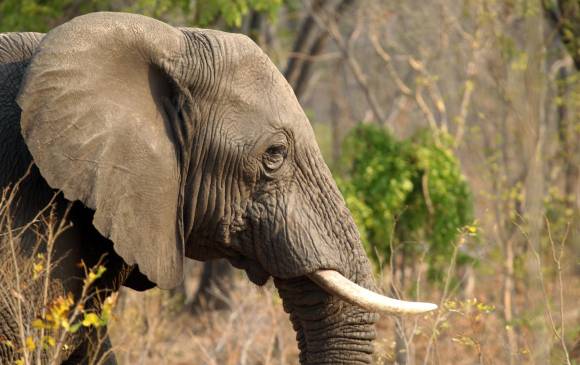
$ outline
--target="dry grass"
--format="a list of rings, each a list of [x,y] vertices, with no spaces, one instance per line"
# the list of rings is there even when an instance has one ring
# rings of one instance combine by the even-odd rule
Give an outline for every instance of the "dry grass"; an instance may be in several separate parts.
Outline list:
[[[272,285],[260,288],[253,285],[240,274],[236,279],[236,284],[231,296],[233,311],[209,311],[203,315],[193,316],[183,310],[181,300],[167,292],[156,289],[141,294],[128,289],[123,290],[110,330],[117,357],[121,364],[269,365],[296,364],[298,354],[291,324]],[[404,318],[403,325],[408,342],[409,364],[506,364],[508,353],[505,334],[509,327],[504,323],[499,310],[501,281],[499,277],[488,273],[488,267],[478,272],[477,299],[463,299],[460,285],[451,285],[449,297],[445,299],[439,312],[415,318]],[[547,321],[541,287],[517,295],[517,302],[522,322],[518,336],[521,343],[519,354],[513,354],[519,364],[538,364],[533,345],[536,341],[538,321]],[[580,313],[575,305],[580,298],[580,279],[571,274],[566,277],[566,288],[563,292],[564,301],[569,304],[564,314],[568,329],[565,337],[570,348],[579,330]],[[395,354],[394,317],[382,317],[377,326],[377,334],[375,364],[394,364]],[[557,338],[551,335],[544,340],[550,343],[550,354],[553,364],[565,364],[561,345]],[[553,281],[547,286],[553,313],[557,321],[559,309],[557,281]],[[442,292],[440,287],[424,287],[425,296],[438,303]],[[429,357],[425,354],[433,335]],[[194,275],[188,279],[194,283],[198,279]]]
[[[60,282],[53,274],[54,268],[59,262],[52,256],[59,236],[65,232],[68,227],[66,219],[57,220],[53,203],[48,205],[27,223],[17,227],[12,220],[12,210],[17,203],[16,193],[19,183],[12,188],[2,190],[0,198],[0,364],[32,365],[47,365],[60,364],[89,332],[104,325],[114,304],[112,296],[103,303],[97,301],[96,291],[92,290],[93,284],[104,272],[104,267],[99,265],[92,268],[85,268],[85,277],[80,292],[75,300],[72,293],[65,292]],[[101,364],[107,355],[106,352],[96,352],[95,356],[89,359],[89,364]],[[104,337],[100,335],[92,336],[91,346],[102,346]]]
[[[553,364],[577,364],[579,360],[580,300],[580,277],[576,271],[577,259],[572,255],[573,249],[551,238],[544,253],[531,252],[532,263],[538,266],[540,287],[526,284],[526,280],[519,280],[514,298],[517,322],[505,323],[500,309],[502,280],[500,260],[487,259],[474,269],[476,281],[474,298],[467,298],[463,274],[450,265],[445,286],[421,283],[421,299],[441,303],[440,310],[425,316],[404,318],[382,317],[377,326],[375,364],[393,364],[395,360],[396,341],[394,328],[398,329],[409,364],[506,364],[511,361],[520,364]],[[194,316],[186,310],[181,296],[155,289],[144,293],[123,289],[109,322],[109,330],[118,361],[123,364],[275,365],[297,364],[298,354],[294,332],[279,298],[271,284],[261,288],[253,285],[239,272],[230,296],[231,310],[210,311]],[[50,253],[55,240],[66,227],[54,220],[49,208],[28,227],[48,233],[39,237],[36,247],[45,249],[45,254],[24,253],[18,248],[22,227],[13,227],[6,208],[11,202],[10,192],[4,192],[0,206],[0,320],[14,323],[14,337],[8,338],[0,331],[0,342],[11,351],[11,357],[2,359],[2,364],[57,364],[66,353],[71,334],[70,326],[85,322],[88,313],[103,314],[85,310],[83,305],[90,297],[88,289],[78,302],[66,304],[57,326],[38,326],[38,320],[53,324],[47,317],[67,298],[60,288],[51,284],[50,269],[53,265]],[[518,342],[518,353],[509,353],[506,336],[509,331],[514,331]],[[417,263],[417,270],[408,273],[407,284],[424,275],[424,265]],[[188,277],[189,291],[193,291],[198,275],[194,273]],[[383,291],[389,292],[388,276],[383,278]],[[87,270],[87,278],[95,274],[96,270]],[[91,363],[98,364],[101,359],[92,359]]]
[[[231,310],[223,311],[208,311],[201,315],[193,316],[185,312],[182,304],[177,297],[173,297],[167,292],[155,289],[145,293],[139,293],[125,288],[115,316],[111,324],[110,331],[118,359],[123,364],[158,364],[162,363],[179,364],[249,364],[295,364],[298,354],[293,331],[279,299],[271,287],[259,288],[244,279],[236,280],[236,287],[231,296]]]

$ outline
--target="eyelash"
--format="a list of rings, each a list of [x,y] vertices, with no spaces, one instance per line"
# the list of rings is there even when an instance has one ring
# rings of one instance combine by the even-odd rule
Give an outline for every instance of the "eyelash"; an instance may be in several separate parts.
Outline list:
[[[287,151],[285,146],[281,145],[275,145],[268,148],[265,153],[263,157],[263,162],[265,169],[269,172],[273,172],[277,170],[282,166],[285,159],[287,155]]]
[[[271,155],[279,154],[283,154],[285,158],[286,152],[286,147],[282,145],[272,145],[274,146],[270,146],[266,151],[266,154]]]

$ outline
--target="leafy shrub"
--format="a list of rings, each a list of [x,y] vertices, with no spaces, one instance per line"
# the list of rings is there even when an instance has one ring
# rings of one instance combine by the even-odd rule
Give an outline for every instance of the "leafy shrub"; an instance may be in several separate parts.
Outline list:
[[[453,250],[452,244],[456,239],[460,229],[472,222],[472,196],[468,185],[461,171],[459,162],[452,149],[452,139],[443,132],[420,131],[407,140],[399,141],[387,131],[377,126],[364,124],[354,129],[345,139],[342,160],[345,176],[338,181],[346,201],[355,218],[368,253],[379,267],[390,258],[391,244],[402,245],[406,253],[414,254],[425,248],[416,243],[423,243],[429,251],[428,258],[430,278],[438,278]],[[465,254],[459,259],[466,259]]]

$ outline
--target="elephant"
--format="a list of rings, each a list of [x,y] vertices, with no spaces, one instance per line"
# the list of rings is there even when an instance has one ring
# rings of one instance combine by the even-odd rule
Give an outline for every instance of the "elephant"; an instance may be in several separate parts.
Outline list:
[[[32,218],[48,203],[54,202],[56,215],[72,225],[58,240],[54,254],[60,258],[54,277],[67,290],[79,296],[81,259],[90,266],[105,256],[106,273],[96,286],[114,291],[123,285],[140,290],[174,288],[182,279],[184,258],[203,261],[222,258],[244,271],[253,283],[263,286],[271,277],[296,333],[300,364],[367,364],[371,363],[377,313],[412,314],[435,310],[434,304],[402,301],[378,295],[356,225],[319,150],[312,127],[289,84],[262,50],[246,36],[206,29],[174,27],[146,16],[124,13],[100,12],[79,16],[45,33],[7,33],[0,36],[0,190],[19,182],[18,203],[11,213],[18,225]],[[78,356],[86,350],[81,342],[65,363],[82,363]]]

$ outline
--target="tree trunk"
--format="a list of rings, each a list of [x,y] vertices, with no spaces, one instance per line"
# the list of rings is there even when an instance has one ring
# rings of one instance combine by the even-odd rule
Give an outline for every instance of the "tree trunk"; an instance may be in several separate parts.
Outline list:
[[[331,149],[332,164],[335,168],[340,166],[341,149],[342,143],[342,137],[343,120],[345,112],[344,101],[344,96],[341,89],[342,84],[340,77],[335,77],[332,82],[331,97],[331,108],[330,112],[331,120],[331,143],[332,151]],[[336,63],[335,70],[335,74],[339,75],[343,66],[343,60],[341,59]]]
[[[512,235],[512,237],[504,241],[504,254],[505,258],[504,263],[504,272],[503,293],[502,297],[503,305],[503,315],[506,326],[506,334],[509,350],[509,364],[514,365],[518,351],[517,337],[513,323],[513,314],[514,274],[514,240]]]
[[[527,87],[524,94],[526,104],[531,106],[523,117],[528,120],[529,125],[534,127],[534,138],[528,146],[527,156],[529,161],[527,176],[524,184],[525,192],[525,217],[528,228],[527,239],[532,252],[527,255],[527,274],[528,288],[541,288],[541,280],[542,270],[539,266],[534,253],[542,255],[541,239],[545,225],[544,219],[545,215],[544,199],[545,195],[545,151],[547,123],[546,112],[546,82],[545,77],[548,73],[546,69],[546,60],[543,50],[545,40],[543,19],[539,16],[528,17],[525,22],[526,40],[526,51],[530,57],[530,61],[523,76]],[[545,339],[550,338],[550,330],[547,323],[541,323],[535,331],[534,350],[534,361],[539,364],[549,364],[551,343]]]
[[[293,46],[292,53],[289,58],[284,74],[286,79],[292,87],[298,99],[303,95],[307,88],[310,78],[313,59],[323,51],[329,36],[328,31],[320,29],[316,22],[315,14],[323,11],[331,12],[334,19],[338,24],[342,15],[348,10],[354,1],[352,0],[342,0],[331,9],[324,9],[327,5],[328,1],[322,0],[314,0],[312,6],[312,11],[314,14],[309,14],[302,23],[299,30]]]
[[[195,314],[206,309],[214,310],[216,309],[221,310],[230,308],[231,300],[231,291],[233,288],[233,280],[235,272],[229,263],[223,259],[209,261],[204,263],[203,269],[199,285],[190,307],[191,312]]]

